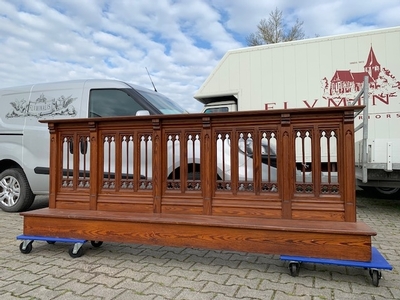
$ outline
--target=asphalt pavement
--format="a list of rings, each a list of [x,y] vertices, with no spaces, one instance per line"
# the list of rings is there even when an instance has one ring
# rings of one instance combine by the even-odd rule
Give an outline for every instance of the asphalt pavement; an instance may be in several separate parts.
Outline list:
[[[45,242],[35,241],[31,253],[25,255],[19,251],[20,242],[15,238],[22,233],[23,218],[18,214],[0,211],[0,299],[157,299],[211,299],[215,300],[230,299],[285,299],[328,299],[332,300],[355,299],[400,299],[400,200],[379,199],[358,190],[357,195],[357,210],[358,220],[366,223],[378,233],[373,239],[373,244],[392,266],[393,270],[382,270],[382,277],[377,288],[373,285],[368,270],[362,268],[308,263],[302,263],[298,277],[291,277],[288,267],[288,262],[280,260],[279,255],[264,255],[239,252],[206,250],[202,249],[150,246],[138,244],[106,243],[97,248],[88,243],[83,244],[84,255],[77,258],[70,257],[68,250],[71,244],[61,243],[49,244]],[[36,201],[32,209],[47,206],[47,199],[42,197]]]

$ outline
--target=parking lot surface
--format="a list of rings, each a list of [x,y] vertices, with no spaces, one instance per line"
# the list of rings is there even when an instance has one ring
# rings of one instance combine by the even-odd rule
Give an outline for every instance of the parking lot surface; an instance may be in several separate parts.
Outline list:
[[[373,286],[368,271],[362,268],[315,264],[302,264],[299,277],[292,277],[288,269],[288,262],[281,261],[278,255],[266,255],[238,252],[185,248],[159,247],[136,244],[104,243],[101,247],[95,248],[89,243],[84,244],[85,255],[78,258],[71,258],[68,253],[69,245],[64,243],[48,244],[46,242],[34,241],[32,253],[22,254],[19,250],[20,241],[16,241],[16,236],[22,234],[23,219],[19,214],[0,212],[0,299],[197,299],[275,299],[341,299],[400,299],[400,200],[378,199],[358,190],[357,195],[357,210],[358,220],[366,223],[378,233],[373,239],[373,246],[377,248],[393,267],[393,271],[383,270],[378,287]],[[32,209],[47,206],[46,198],[39,198]]]

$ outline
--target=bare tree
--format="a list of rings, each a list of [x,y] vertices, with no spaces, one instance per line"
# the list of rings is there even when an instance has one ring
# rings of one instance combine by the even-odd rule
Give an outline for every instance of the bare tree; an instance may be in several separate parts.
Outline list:
[[[276,8],[275,11],[271,11],[269,15],[269,19],[262,19],[257,26],[257,32],[251,34],[246,38],[248,46],[255,46],[259,45],[276,43],[296,40],[303,39],[305,36],[303,29],[302,30],[303,21],[296,20],[296,22],[291,28],[287,28],[286,24],[284,22],[283,15],[282,11],[281,11]]]

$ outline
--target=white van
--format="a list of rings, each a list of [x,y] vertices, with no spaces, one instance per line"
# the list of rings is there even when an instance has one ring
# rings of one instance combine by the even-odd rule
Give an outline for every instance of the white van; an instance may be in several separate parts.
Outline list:
[[[49,190],[49,136],[47,124],[38,123],[38,120],[53,119],[119,116],[132,116],[140,114],[178,114],[187,112],[177,104],[161,94],[138,86],[115,80],[78,80],[72,81],[39,84],[10,88],[0,89],[0,198],[0,208],[5,211],[12,212],[23,211],[29,208],[33,202],[36,195],[47,195]]]

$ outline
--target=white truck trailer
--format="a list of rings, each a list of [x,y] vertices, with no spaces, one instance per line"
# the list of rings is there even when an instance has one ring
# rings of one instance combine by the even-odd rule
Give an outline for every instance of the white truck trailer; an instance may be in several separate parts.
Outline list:
[[[304,40],[245,48],[228,51],[193,97],[204,104],[203,113],[216,112],[292,108],[332,107],[349,105],[363,87],[364,80],[367,75],[368,89],[368,97],[363,97],[358,103],[368,106],[368,120],[361,114],[356,117],[356,125],[363,122],[367,143],[364,148],[362,144],[363,132],[356,133],[356,170],[357,184],[364,189],[372,189],[384,194],[400,194],[400,27],[384,29],[344,35],[309,39]],[[366,169],[363,177],[362,166]],[[362,99],[368,99],[366,104]]]

